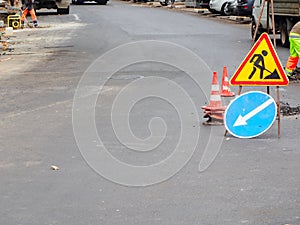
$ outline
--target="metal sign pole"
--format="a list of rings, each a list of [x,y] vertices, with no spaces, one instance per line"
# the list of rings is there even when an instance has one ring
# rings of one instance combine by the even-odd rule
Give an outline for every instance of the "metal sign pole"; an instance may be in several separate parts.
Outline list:
[[[272,25],[273,43],[275,50],[276,48],[276,34],[275,27],[274,10],[274,0],[268,0],[268,10],[267,17],[269,22],[269,10],[270,6],[269,1],[271,4],[271,9]],[[280,93],[279,86],[277,86],[276,89],[277,103],[276,101],[277,107],[277,111],[278,129],[278,138],[280,138],[280,105]],[[268,88],[268,93],[269,91],[269,86]],[[269,28],[269,23],[268,26]]]
[[[252,46],[254,45],[255,41],[259,26],[263,12],[265,4],[265,0],[263,0],[261,5],[261,9],[258,19],[256,26],[256,27],[253,37],[252,42]]]
[[[272,22],[273,36],[273,41],[275,49],[276,49],[276,35],[275,26],[274,11],[274,2],[275,1],[271,0],[271,9],[272,13],[271,11],[272,15]]]
[[[267,32],[269,35],[270,31],[270,24],[269,20],[270,16],[270,9],[269,11],[270,7],[270,2],[271,1],[267,0]],[[267,94],[270,94],[270,88],[271,87],[267,86]]]
[[[277,112],[278,128],[278,138],[280,138],[280,127],[281,129],[280,122],[280,93],[279,86],[276,87],[277,103]],[[274,0],[270,0],[271,4],[272,23],[273,37],[274,48],[276,49],[276,34],[275,27],[274,10]]]

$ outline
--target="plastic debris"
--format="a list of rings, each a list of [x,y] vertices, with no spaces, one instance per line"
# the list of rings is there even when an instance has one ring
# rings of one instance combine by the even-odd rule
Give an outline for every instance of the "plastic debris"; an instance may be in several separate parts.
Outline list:
[[[59,167],[54,165],[51,165],[51,169],[57,171],[55,170],[59,170]]]

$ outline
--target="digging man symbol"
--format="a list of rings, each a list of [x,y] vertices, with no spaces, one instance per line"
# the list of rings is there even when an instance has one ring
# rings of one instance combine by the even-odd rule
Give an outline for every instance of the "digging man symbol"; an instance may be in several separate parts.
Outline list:
[[[280,79],[280,78],[276,69],[272,72],[269,70],[265,68],[264,56],[265,58],[268,54],[269,53],[265,50],[262,50],[261,54],[254,54],[250,61],[250,63],[253,63],[253,69],[251,73],[248,78],[249,80],[253,77],[257,70],[258,68],[260,73],[259,79],[260,77],[261,81],[263,79]],[[264,77],[264,71],[266,71],[270,74],[268,76]]]

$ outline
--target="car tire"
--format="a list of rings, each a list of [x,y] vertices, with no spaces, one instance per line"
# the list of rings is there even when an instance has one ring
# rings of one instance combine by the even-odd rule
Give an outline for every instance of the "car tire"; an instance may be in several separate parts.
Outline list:
[[[221,15],[226,16],[225,12],[225,8],[228,3],[229,2],[226,2],[222,5],[221,10]]]
[[[229,8],[230,4],[228,3],[226,3],[223,10],[224,15],[229,16],[231,15],[230,9]]]
[[[289,47],[289,36],[287,28],[287,23],[285,19],[282,19],[280,22],[280,35],[281,45],[284,47]]]
[[[163,6],[167,6],[168,4],[168,0],[162,0],[164,1],[160,1],[160,4]]]

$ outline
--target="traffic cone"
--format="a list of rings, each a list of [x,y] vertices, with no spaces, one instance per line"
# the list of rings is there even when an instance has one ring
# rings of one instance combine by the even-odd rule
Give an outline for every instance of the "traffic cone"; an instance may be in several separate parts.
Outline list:
[[[231,97],[235,96],[235,93],[233,92],[231,92],[230,87],[228,75],[226,66],[224,66],[223,69],[222,83],[221,90],[221,96],[224,97]]]
[[[223,115],[225,111],[226,107],[224,106],[222,106],[222,102],[221,98],[219,85],[218,81],[217,72],[213,72],[212,85],[210,99],[209,105],[207,106],[203,106],[200,108],[204,109],[204,118],[208,118],[208,121],[207,121],[202,124],[207,125],[214,125],[223,124]]]
[[[208,106],[202,106],[203,109],[207,109],[211,110],[211,109],[215,110],[220,109],[221,111],[224,107],[223,105],[222,107],[222,102],[221,98],[219,85],[218,81],[217,72],[213,72],[212,86],[211,90],[210,101]]]

